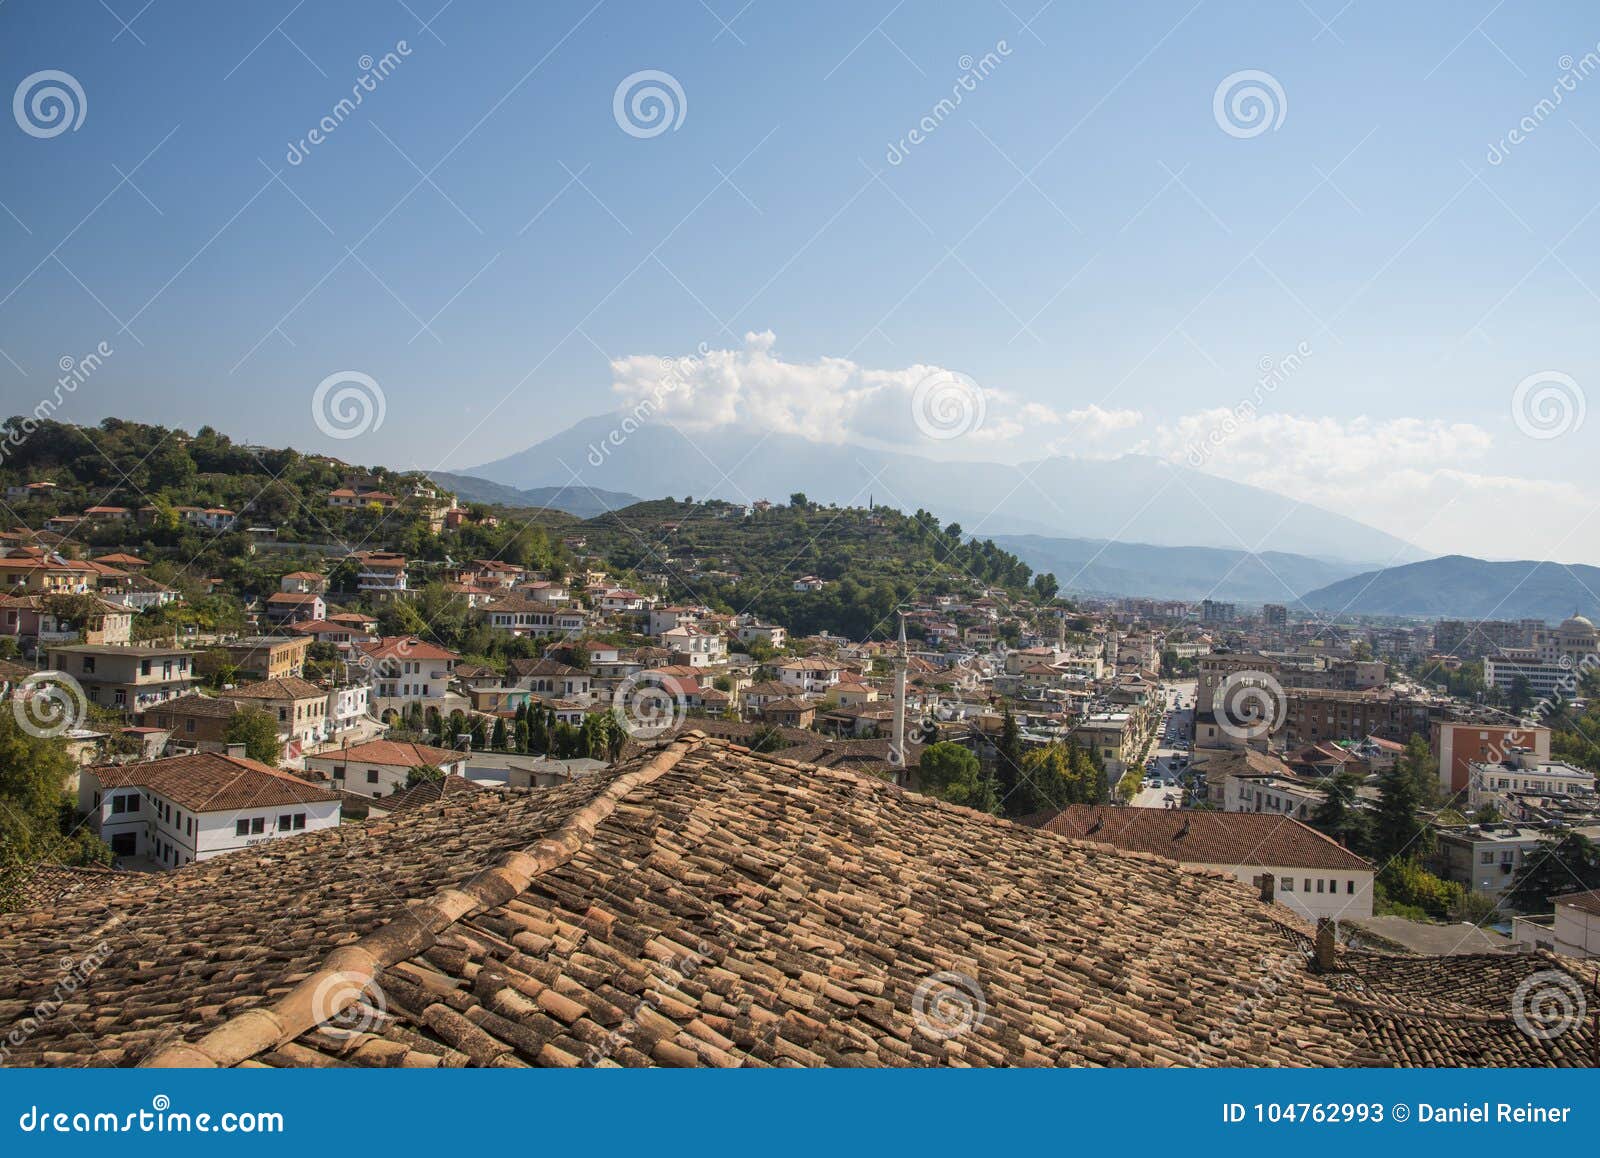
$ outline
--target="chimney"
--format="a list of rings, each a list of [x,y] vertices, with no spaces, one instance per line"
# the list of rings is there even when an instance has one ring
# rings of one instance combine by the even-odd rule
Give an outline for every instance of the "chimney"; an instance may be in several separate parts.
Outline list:
[[[1330,918],[1317,918],[1312,965],[1312,971],[1318,973],[1331,972],[1337,965],[1337,942],[1336,925]]]
[[[1270,904],[1274,902],[1275,894],[1275,876],[1269,872],[1252,878],[1252,882],[1259,890],[1260,898],[1262,902]]]

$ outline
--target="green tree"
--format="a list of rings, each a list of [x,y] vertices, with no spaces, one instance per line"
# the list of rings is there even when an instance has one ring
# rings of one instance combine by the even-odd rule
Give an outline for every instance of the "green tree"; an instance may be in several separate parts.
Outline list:
[[[502,751],[506,749],[507,743],[507,729],[503,719],[497,717],[494,724],[490,738],[490,749],[497,751]]]
[[[963,805],[992,813],[997,807],[993,784],[983,776],[980,760],[964,746],[946,740],[927,745],[920,754],[918,769],[919,781],[924,791],[951,803]]]
[[[276,721],[270,713],[260,708],[248,708],[241,711],[230,720],[224,732],[224,738],[227,743],[244,745],[246,757],[275,768],[282,757],[283,742],[278,733]]]
[[[1380,802],[1372,825],[1371,848],[1374,857],[1383,863],[1398,858],[1417,861],[1433,849],[1433,831],[1419,813],[1423,803],[1419,765],[1425,767],[1431,759],[1426,742],[1414,735],[1399,760],[1379,777]]]
[[[406,787],[411,788],[420,784],[442,780],[444,776],[443,770],[434,765],[423,764],[410,767],[407,772]]]
[[[111,863],[111,851],[80,823],[66,791],[67,778],[77,770],[62,738],[36,736],[20,727],[10,709],[0,712],[0,912],[15,907],[18,892],[36,864],[44,863],[83,865]]]
[[[1022,776],[1023,752],[1019,727],[1008,705],[1003,711],[1002,730],[996,753],[996,779],[1001,805],[1005,815],[1020,815],[1012,809],[1011,801],[1016,792]]]
[[[1040,601],[1047,604],[1054,599],[1059,591],[1059,584],[1053,573],[1042,572],[1035,575],[1033,582],[1034,589]]]
[[[1367,818],[1357,806],[1357,792],[1363,781],[1361,776],[1352,772],[1341,772],[1326,785],[1324,801],[1311,814],[1310,825],[1358,854],[1367,846]]]
[[[1549,897],[1600,887],[1600,846],[1579,833],[1571,832],[1543,840],[1539,849],[1525,858],[1508,891],[1507,903],[1521,912],[1538,913],[1553,911]]]

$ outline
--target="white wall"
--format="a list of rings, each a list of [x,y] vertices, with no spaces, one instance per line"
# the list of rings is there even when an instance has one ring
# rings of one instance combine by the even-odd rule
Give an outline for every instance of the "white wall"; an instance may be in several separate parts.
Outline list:
[[[1274,900],[1308,920],[1324,917],[1346,919],[1372,916],[1372,870],[1344,870],[1295,868],[1283,866],[1242,866],[1213,864],[1199,866],[1230,874],[1248,883],[1257,876],[1270,873],[1275,877]],[[1284,888],[1286,877],[1293,880],[1293,890]],[[1336,892],[1328,892],[1330,881],[1336,885]],[[1324,888],[1322,892],[1316,891],[1319,880]],[[1350,891],[1350,883],[1354,881],[1354,892]]]

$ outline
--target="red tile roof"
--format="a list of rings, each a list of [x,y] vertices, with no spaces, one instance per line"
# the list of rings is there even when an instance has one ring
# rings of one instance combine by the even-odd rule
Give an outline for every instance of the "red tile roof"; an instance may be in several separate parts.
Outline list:
[[[336,800],[339,795],[326,788],[247,758],[205,752],[141,763],[99,766],[87,770],[105,787],[144,787],[195,813],[203,813]]]
[[[1347,871],[1372,870],[1372,865],[1323,834],[1286,816],[1266,813],[1243,813],[1151,808],[1072,805],[1036,826],[1061,835],[1106,844],[1122,850],[1150,853],[1187,864],[1286,867]]]

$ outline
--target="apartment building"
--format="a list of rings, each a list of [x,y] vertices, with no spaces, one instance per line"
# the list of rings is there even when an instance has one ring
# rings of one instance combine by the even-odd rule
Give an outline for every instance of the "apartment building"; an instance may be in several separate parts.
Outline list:
[[[49,668],[67,673],[77,681],[90,701],[113,710],[139,712],[148,707],[185,694],[197,683],[193,668],[194,652],[185,648],[95,645],[51,645],[47,651]]]

